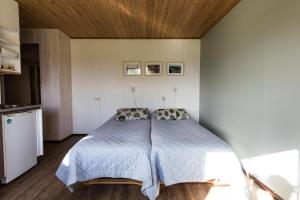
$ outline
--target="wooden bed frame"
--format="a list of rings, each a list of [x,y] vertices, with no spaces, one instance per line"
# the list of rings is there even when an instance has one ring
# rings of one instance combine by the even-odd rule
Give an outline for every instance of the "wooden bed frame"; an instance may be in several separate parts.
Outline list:
[[[137,185],[142,186],[142,183],[143,182],[130,179],[120,178],[97,178],[99,179],[88,180],[90,181],[83,182],[83,184],[88,185],[106,185],[110,185],[114,184],[119,185]]]
[[[82,183],[85,185],[135,185],[142,186],[142,182],[141,181],[137,181],[132,179],[118,178],[98,178],[100,179],[95,179],[84,182]],[[214,186],[229,186],[229,184],[219,184],[219,181],[215,179],[212,179],[202,183],[205,183],[210,184]],[[165,187],[164,183],[161,183],[161,187],[163,188]]]

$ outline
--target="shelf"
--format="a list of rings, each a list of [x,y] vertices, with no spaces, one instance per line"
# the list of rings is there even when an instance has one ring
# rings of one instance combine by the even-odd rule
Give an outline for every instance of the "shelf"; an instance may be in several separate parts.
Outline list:
[[[0,26],[0,31],[3,31],[14,34],[19,34],[19,32],[18,31],[10,30],[2,26]]]
[[[17,60],[15,61],[21,60],[19,58],[10,56],[11,55],[1,54],[0,52],[0,57],[2,57],[13,60]]]
[[[3,45],[7,45],[17,47],[21,46],[19,45],[21,44],[17,44],[13,42],[0,38],[0,45],[3,44]]]
[[[5,55],[6,57],[8,56],[12,58],[19,58],[19,52],[15,51],[15,50],[4,47],[1,47],[0,45],[0,54]]]
[[[17,75],[21,74],[19,72],[12,70],[4,69],[0,69],[0,74],[6,74]]]

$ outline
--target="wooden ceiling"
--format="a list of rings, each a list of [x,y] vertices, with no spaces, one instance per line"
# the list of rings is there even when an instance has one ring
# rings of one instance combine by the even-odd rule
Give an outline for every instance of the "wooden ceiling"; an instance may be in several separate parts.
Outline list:
[[[241,0],[18,0],[20,7],[20,19],[22,28],[57,28],[73,38],[201,38],[237,4]]]

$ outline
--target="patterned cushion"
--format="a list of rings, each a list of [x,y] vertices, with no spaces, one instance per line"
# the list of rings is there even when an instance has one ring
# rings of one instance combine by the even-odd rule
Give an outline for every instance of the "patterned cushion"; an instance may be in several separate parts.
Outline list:
[[[156,109],[154,113],[157,120],[182,120],[189,119],[189,117],[185,109],[179,109],[175,108],[173,109]]]
[[[122,121],[127,120],[145,120],[149,119],[149,113],[148,108],[122,108],[117,110],[117,114],[115,119],[118,120]]]

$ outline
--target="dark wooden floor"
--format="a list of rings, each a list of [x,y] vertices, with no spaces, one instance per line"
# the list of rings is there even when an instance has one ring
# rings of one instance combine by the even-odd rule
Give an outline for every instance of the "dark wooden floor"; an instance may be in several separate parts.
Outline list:
[[[54,200],[63,199],[78,200],[76,199],[93,200],[142,200],[147,199],[140,191],[140,187],[132,185],[100,185],[86,186],[72,193],[56,178],[55,173],[59,164],[66,153],[82,136],[73,136],[60,143],[45,143],[45,155],[40,160],[39,164],[17,179],[6,185],[0,185],[0,199],[10,200],[17,199],[27,200],[36,199]],[[207,198],[208,193],[214,189],[223,187],[212,187],[208,184],[178,184],[161,190],[158,200],[208,200],[212,199],[217,200],[216,198]],[[225,200],[224,195],[220,194],[218,196],[224,197],[218,199]]]

